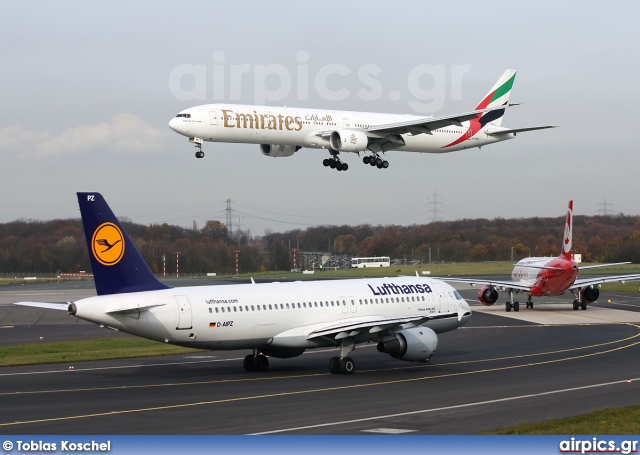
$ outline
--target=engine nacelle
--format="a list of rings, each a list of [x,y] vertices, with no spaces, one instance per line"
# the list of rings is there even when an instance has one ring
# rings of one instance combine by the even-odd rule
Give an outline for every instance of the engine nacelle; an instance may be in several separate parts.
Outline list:
[[[581,289],[581,300],[590,303],[595,301],[598,299],[600,292],[597,286],[586,286]]]
[[[290,358],[296,357],[303,354],[306,350],[303,348],[265,348],[267,349],[262,349],[262,353],[270,357],[285,359]]]
[[[330,145],[333,150],[345,152],[358,152],[366,150],[368,143],[368,138],[364,132],[357,130],[336,130],[331,133],[330,140]]]
[[[498,299],[498,293],[494,286],[485,286],[479,288],[477,297],[480,302],[481,303],[486,306],[490,306],[494,304]]]
[[[407,361],[425,362],[428,361],[437,348],[438,340],[436,333],[431,328],[421,327],[414,327],[416,328],[405,329],[398,332],[393,336],[378,343],[377,348],[379,352],[387,353],[395,358]]]
[[[279,145],[261,144],[260,148],[263,155],[271,157],[287,157],[292,155],[302,147],[297,146],[285,145]]]

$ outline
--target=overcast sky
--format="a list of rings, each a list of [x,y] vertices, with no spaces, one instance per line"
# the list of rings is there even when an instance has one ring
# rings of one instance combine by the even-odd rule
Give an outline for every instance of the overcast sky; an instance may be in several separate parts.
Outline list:
[[[340,1],[304,2],[92,1],[5,2],[0,17],[0,157],[0,220],[79,218],[76,191],[101,191],[116,214],[143,224],[166,222],[186,226],[216,218],[224,223],[227,198],[242,226],[254,235],[324,224],[410,224],[431,222],[436,201],[438,219],[563,216],[570,198],[577,214],[596,215],[606,197],[609,211],[640,215],[640,162],[635,109],[640,104],[638,2],[548,1],[527,2],[497,1],[426,2]],[[327,151],[304,149],[287,158],[265,158],[256,145],[204,143],[205,159],[198,160],[188,139],[168,129],[168,121],[184,108],[214,102],[233,102],[397,113],[445,115],[472,110],[507,67],[518,70],[510,101],[523,103],[507,111],[502,126],[560,125],[555,129],[520,134],[516,139],[485,147],[444,154],[386,153],[391,166],[384,171],[364,165],[355,153],[342,157],[351,166],[346,173],[322,167]],[[374,71],[377,90],[371,90],[371,79],[359,78],[359,71]],[[331,74],[324,87],[316,84],[328,70]],[[241,79],[231,76],[240,67],[247,71]],[[261,83],[263,73],[274,72]]]

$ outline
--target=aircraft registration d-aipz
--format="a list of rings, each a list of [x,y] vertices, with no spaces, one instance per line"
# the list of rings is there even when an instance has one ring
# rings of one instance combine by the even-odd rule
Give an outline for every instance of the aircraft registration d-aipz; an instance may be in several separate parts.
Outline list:
[[[327,149],[331,155],[322,162],[324,166],[346,172],[349,166],[338,155],[343,152],[364,153],[363,162],[380,169],[389,167],[388,161],[379,156],[388,151],[397,151],[431,153],[442,153],[483,146],[514,138],[520,132],[549,128],[554,126],[543,126],[519,128],[504,128],[501,124],[505,109],[514,105],[507,102],[515,79],[516,71],[508,69],[473,111],[438,117],[284,107],[272,107],[253,105],[216,104],[202,105],[183,110],[169,122],[170,128],[189,139],[197,147],[196,158],[203,158],[202,143],[206,141],[213,142],[259,144],[263,154],[272,157],[289,157],[302,148]]]
[[[340,348],[340,355],[330,358],[329,372],[348,374],[354,372],[354,360],[347,355],[360,343],[375,342],[379,351],[405,361],[427,362],[435,351],[438,343],[437,333],[453,330],[467,322],[471,316],[471,310],[459,293],[447,283],[428,277],[406,277],[256,284],[239,284],[172,288],[157,280],[102,196],[94,192],[82,192],[77,195],[96,288],[97,296],[63,304],[57,303],[21,302],[16,304],[69,311],[70,315],[117,330],[165,343],[212,350],[229,350],[250,349],[254,352],[244,358],[244,368],[248,371],[265,371],[268,367],[268,357],[287,358],[299,356],[307,349],[326,347]]]

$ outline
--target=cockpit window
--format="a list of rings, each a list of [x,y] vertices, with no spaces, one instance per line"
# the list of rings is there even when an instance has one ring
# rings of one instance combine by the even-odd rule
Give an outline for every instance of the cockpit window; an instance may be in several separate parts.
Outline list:
[[[460,294],[459,294],[457,290],[456,292],[454,289],[454,294],[456,298],[456,299],[460,300],[464,300]]]
[[[179,114],[175,117],[191,118],[191,115],[187,113],[182,113],[180,114]]]

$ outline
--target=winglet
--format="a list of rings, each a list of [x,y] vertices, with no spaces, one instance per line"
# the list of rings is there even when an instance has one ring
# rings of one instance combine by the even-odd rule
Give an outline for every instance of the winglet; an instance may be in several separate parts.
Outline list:
[[[158,280],[153,274],[100,193],[93,192],[89,193],[79,192],[77,194],[91,265],[94,276],[97,295],[103,295],[156,290],[170,288]]]

